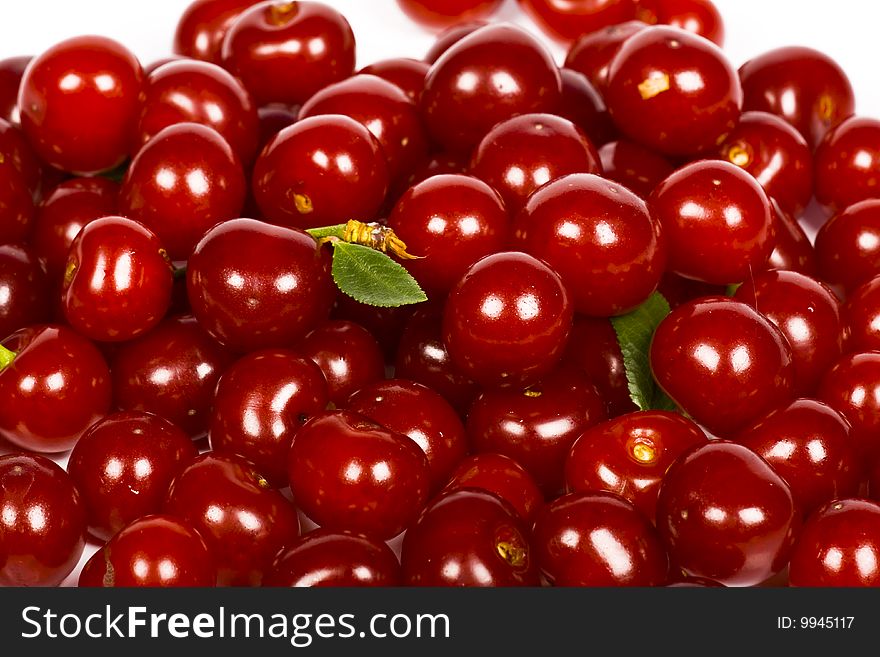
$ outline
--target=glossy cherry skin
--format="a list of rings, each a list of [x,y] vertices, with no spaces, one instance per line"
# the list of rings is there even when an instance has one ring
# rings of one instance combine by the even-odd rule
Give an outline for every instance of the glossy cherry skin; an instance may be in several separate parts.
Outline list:
[[[531,17],[541,29],[551,37],[564,42],[570,42],[585,34],[591,33],[636,18],[637,4],[635,0],[519,0],[519,5],[527,15]]]
[[[205,540],[217,568],[217,585],[259,586],[279,550],[297,538],[299,533],[299,522],[296,508],[279,492],[273,489],[248,461],[236,456],[207,453],[201,455],[175,478],[165,500],[163,512],[188,522]]]
[[[75,445],[68,462],[68,472],[81,495],[87,513],[89,530],[92,535],[105,541],[136,519],[159,511],[173,478],[197,456],[198,452],[188,435],[171,423],[158,416],[138,411],[127,411],[109,415],[90,427]]]
[[[130,524],[113,537],[88,560],[80,575],[78,585],[85,587],[214,587],[217,577],[212,558],[204,539],[190,524],[168,515],[152,514],[141,517]]]
[[[310,519],[325,528],[358,532],[383,540],[393,538],[409,526],[427,500],[430,484],[430,474],[428,461],[423,451],[408,437],[384,428],[366,417],[350,411],[330,411],[313,418],[296,433],[288,459],[288,470],[292,492],[298,506]]]
[[[713,579],[727,586],[754,586],[782,570],[787,562],[800,526],[800,513],[788,485],[762,458],[744,446],[724,441],[714,441],[688,450],[669,470],[662,483],[657,504],[657,528],[669,552],[671,560],[688,575]]]
[[[19,127],[0,118],[0,156],[2,156],[4,165],[11,165],[23,178],[28,188],[34,193],[40,191],[43,167],[35,154],[23,132]]]
[[[290,350],[275,349],[254,352],[241,358],[225,371],[215,392],[209,433],[212,450],[217,454],[232,453],[248,459],[271,484],[277,487],[287,486],[286,462],[291,443],[297,431],[309,418],[326,410],[328,400],[327,385],[320,369],[311,361]]]
[[[709,296],[727,296],[727,286],[715,285],[683,277],[671,272],[666,272],[663,276],[657,290],[667,301],[672,309],[696,299]]]
[[[266,146],[255,164],[253,175],[253,193],[262,212],[273,223],[307,228],[344,223],[350,219],[369,221],[374,218],[383,203],[389,182],[386,160],[380,145],[367,128],[348,116],[322,115],[304,119],[281,131]]]
[[[392,83],[402,90],[411,101],[418,103],[430,65],[422,60],[400,57],[376,61],[360,70],[361,74],[373,75]]]
[[[191,122],[206,125],[216,130],[232,148],[243,162],[251,163],[257,154],[259,134],[259,123],[255,104],[240,82],[221,67],[211,63],[181,59],[162,65],[147,77],[143,107],[139,122],[140,145],[146,143],[162,129],[176,123]]]
[[[597,173],[601,171],[597,152],[583,131],[570,121],[557,116],[546,114],[526,114],[503,121],[489,131],[477,146],[472,156],[470,168],[471,174],[481,179],[500,193],[509,212],[513,215],[522,208],[531,194],[542,185],[567,174],[578,173]]]
[[[368,331],[379,345],[387,362],[393,360],[407,321],[418,306],[407,305],[395,307],[382,307],[361,303],[346,294],[339,294],[336,298],[336,303],[331,313],[331,318],[353,322],[360,325]]]
[[[780,116],[796,128],[813,148],[821,142],[826,132],[853,114],[855,101],[852,87],[846,75],[840,66],[825,54],[806,47],[792,46],[771,50],[748,61],[739,69],[744,95],[743,109],[763,111]]]
[[[424,510],[404,536],[401,558],[405,586],[479,587],[538,586],[538,577],[535,559],[530,544],[528,527],[509,504],[488,491],[468,488],[448,491],[435,498]]]
[[[452,45],[433,65],[428,74],[421,100],[421,107],[426,126],[433,139],[445,149],[458,152],[470,151],[495,124],[519,114],[555,111],[561,95],[561,79],[557,67],[545,46],[519,27],[508,24],[494,24],[481,28]]]
[[[18,330],[3,340],[1,345],[17,354],[12,362],[0,371],[0,397],[6,401],[0,407],[0,436],[17,446],[32,452],[51,453],[69,450],[85,430],[109,411],[111,400],[110,372],[100,351],[90,342],[65,326],[39,325]]]
[[[789,124],[776,115],[765,112],[750,111],[742,113],[739,123],[720,146],[718,152],[720,157],[744,169],[758,181],[768,195],[776,200],[784,210],[796,217],[801,215],[812,197],[813,185],[812,167],[813,163],[811,150],[805,139]]]
[[[88,223],[75,238],[67,261],[62,289],[62,295],[66,319],[75,329],[92,340],[119,342],[129,340],[143,334],[158,324],[170,307],[173,286],[172,267],[166,251],[154,233],[139,223],[122,217],[105,217]]]
[[[816,149],[815,158],[815,191],[817,201],[831,212],[840,211],[863,200],[880,197],[880,121],[871,118],[854,116],[847,119],[829,131]]]
[[[629,501],[647,518],[653,521],[655,517],[657,498],[663,477],[674,461],[689,448],[706,443],[707,438],[699,427],[679,414],[665,411],[640,411],[621,416],[588,429],[576,440],[567,456],[564,473],[566,490],[570,492],[605,491],[614,493]]]
[[[676,27],[709,39],[719,46],[723,46],[725,33],[723,20],[721,14],[711,0],[643,0],[656,17],[658,23]]]
[[[432,490],[437,490],[448,481],[452,471],[469,451],[464,427],[455,410],[440,394],[420,384],[402,379],[393,379],[386,381],[378,381],[364,386],[349,399],[346,409],[366,417],[391,431],[407,436],[416,443],[426,455],[430,472]]]
[[[544,185],[531,196],[514,222],[514,239],[517,246],[548,264],[558,272],[570,293],[577,312],[591,316],[606,317],[625,313],[639,305],[656,289],[666,265],[667,246],[659,223],[653,219],[644,201],[621,185],[592,174],[571,174]]]
[[[260,0],[193,0],[181,16],[176,28],[173,44],[174,53],[195,59],[219,64],[221,60],[221,50],[224,37],[230,26],[244,10],[257,3]]]
[[[17,330],[26,326],[46,321],[50,318],[52,310],[49,300],[49,284],[45,270],[32,247],[16,244],[0,245],[0,336],[4,337]]]
[[[880,545],[877,538],[880,533],[880,505],[873,501],[849,498],[832,501],[816,511],[806,522],[791,557],[789,580],[791,586],[804,587],[880,587],[880,569],[876,565],[880,557]]]
[[[20,114],[18,106],[18,95],[22,76],[27,66],[33,58],[29,56],[17,56],[0,60],[0,118],[16,125],[20,120]]]
[[[608,82],[608,74],[611,63],[625,41],[630,37],[650,26],[639,20],[632,20],[612,25],[603,29],[580,35],[568,51],[565,61],[565,68],[581,72],[599,91],[604,93]]]
[[[669,270],[685,277],[715,284],[737,283],[747,279],[752,272],[762,270],[773,248],[773,217],[767,195],[752,176],[730,162],[703,160],[682,167],[655,188],[648,201],[652,214],[661,224],[669,245]]]
[[[571,328],[573,315],[572,301],[559,275],[547,265],[531,255],[517,252],[501,252],[483,258],[470,267],[451,292],[445,306],[443,318],[443,339],[454,367],[483,386],[527,386],[551,371],[561,357]]]
[[[675,166],[666,158],[634,142],[623,139],[604,144],[598,151],[604,177],[622,185],[643,198],[647,198],[658,185],[675,171]]]
[[[290,104],[301,104],[319,90],[352,75],[355,65],[355,40],[349,24],[341,14],[331,7],[318,2],[271,0],[250,7],[234,21],[224,38],[222,52],[223,66],[241,80],[259,105],[275,102]]]
[[[742,103],[742,90],[735,71],[717,46],[698,36],[671,27],[652,27],[638,32],[626,40],[611,64],[605,98],[612,116],[619,129],[631,139],[666,155],[691,156],[715,147],[736,125]]]
[[[468,21],[458,22],[441,31],[436,37],[432,45],[425,54],[423,61],[430,65],[437,61],[450,47],[467,36],[489,24],[489,21],[481,20]]]
[[[850,291],[880,273],[880,199],[870,199],[855,204],[836,214],[819,229],[815,241],[815,250],[821,279],[831,284],[839,284]]]
[[[325,249],[319,249],[311,236],[298,229],[274,226],[250,219],[236,219],[219,225],[210,230],[197,245],[188,263],[187,278],[188,295],[195,317],[211,335],[234,350],[246,351],[291,345],[310,331],[329,315],[335,293],[330,273],[330,253]]]
[[[852,427],[852,439],[861,455],[870,459],[880,457],[880,352],[862,352],[844,355],[825,373],[818,390],[817,397],[843,415]]]
[[[299,107],[290,107],[279,104],[271,104],[258,109],[259,125],[260,130],[259,147],[260,152],[280,131],[296,122],[299,111]]]
[[[611,118],[604,100],[599,92],[583,74],[574,70],[563,68],[559,70],[562,81],[562,95],[557,111],[558,115],[569,120],[583,130],[592,143],[597,146],[608,142],[616,138],[618,132]]]
[[[795,501],[805,515],[825,503],[834,499],[857,495],[865,470],[850,436],[850,425],[841,414],[822,402],[810,399],[799,399],[773,411],[739,433],[736,441],[757,453],[788,483]]]
[[[431,298],[444,298],[470,266],[483,257],[502,250],[508,241],[510,219],[502,198],[490,185],[474,177],[456,174],[444,174],[430,177],[410,188],[397,202],[388,220],[388,224],[406,244],[408,252],[421,257],[403,263]]]
[[[669,560],[653,526],[629,502],[611,493],[591,491],[580,493],[571,493],[558,498],[543,508],[536,518],[533,535],[536,558],[543,577],[552,584],[558,586],[658,586],[666,583],[669,573]]]
[[[496,11],[502,3],[502,0],[397,0],[397,4],[410,19],[426,27],[433,29],[442,29],[463,22],[472,21],[488,17]]]
[[[173,260],[185,260],[206,231],[219,222],[239,216],[245,200],[246,184],[240,161],[235,153],[219,133],[209,127],[194,123],[180,123],[160,130],[135,156],[123,180],[120,198],[120,209],[127,216],[139,221],[156,233]]]
[[[747,304],[719,297],[708,297],[687,303],[673,310],[658,326],[650,347],[651,369],[658,383],[680,407],[712,432],[724,438],[793,397],[794,366],[790,347],[785,337],[777,327]]]
[[[58,586],[75,567],[83,551],[85,543],[85,511],[78,492],[70,478],[61,467],[43,456],[24,454],[0,455],[0,486],[3,512],[0,518],[0,586]]]
[[[12,162],[1,162],[0,167],[0,242],[7,243],[28,241],[32,230],[34,214],[34,202],[29,188],[25,179],[15,167]]]
[[[65,40],[53,46],[34,59],[25,71],[19,93],[22,126],[36,152],[43,161],[66,171],[88,173],[111,169],[123,161],[133,145],[144,82],[142,69],[135,56],[121,44],[105,37],[85,36]]]
[[[808,276],[817,277],[818,273],[817,255],[812,243],[803,228],[797,220],[780,208],[778,202],[770,198],[771,211],[774,216],[774,225],[775,243],[774,248],[767,262],[767,269],[773,269],[797,271]]]
[[[843,307],[843,314],[848,332],[846,345],[849,350],[856,351],[880,351],[880,277],[875,277],[860,286],[849,295]]]

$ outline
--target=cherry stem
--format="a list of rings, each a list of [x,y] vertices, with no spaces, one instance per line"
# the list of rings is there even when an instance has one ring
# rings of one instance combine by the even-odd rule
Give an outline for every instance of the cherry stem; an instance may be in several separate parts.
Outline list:
[[[14,359],[16,355],[16,352],[10,350],[0,345],[0,370],[1,370],[8,366]]]
[[[405,260],[422,258],[407,252],[406,245],[396,234],[393,229],[376,222],[363,222],[356,220],[349,220],[346,224],[342,224],[307,230],[320,244],[342,241],[368,247],[386,254],[391,254]]]

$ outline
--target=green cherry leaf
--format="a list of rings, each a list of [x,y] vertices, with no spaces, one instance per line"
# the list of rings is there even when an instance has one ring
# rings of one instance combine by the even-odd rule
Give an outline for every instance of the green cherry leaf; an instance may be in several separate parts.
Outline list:
[[[334,237],[342,240],[346,224],[337,224],[339,225],[334,225],[317,228],[308,229],[306,230],[314,239],[319,240],[325,238]]]
[[[393,307],[424,302],[427,297],[416,281],[405,268],[385,254],[365,246],[344,242],[333,242],[332,275],[339,289],[359,302],[369,305],[384,307]]]

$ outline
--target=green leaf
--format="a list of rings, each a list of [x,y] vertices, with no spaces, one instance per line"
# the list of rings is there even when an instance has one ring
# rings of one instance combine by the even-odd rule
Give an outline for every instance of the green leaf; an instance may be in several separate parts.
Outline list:
[[[676,405],[659,387],[653,377],[650,366],[649,355],[650,344],[657,326],[670,312],[669,304],[660,293],[656,292],[631,313],[611,319],[623,356],[630,397],[640,410],[676,410]]]
[[[742,283],[733,283],[735,284],[730,284],[726,286],[726,296],[733,297],[736,293],[740,286],[741,287]]]
[[[334,237],[342,239],[344,230],[347,224],[337,224],[339,225],[334,225],[317,228],[308,229],[306,230],[311,236],[317,240],[327,237]]]
[[[7,366],[15,359],[16,353],[0,345],[0,370],[4,369]]]
[[[342,292],[365,304],[384,307],[394,307],[426,301],[427,297],[413,277],[398,263],[385,254],[365,246],[343,242],[335,242],[332,264],[332,275],[337,285]]]

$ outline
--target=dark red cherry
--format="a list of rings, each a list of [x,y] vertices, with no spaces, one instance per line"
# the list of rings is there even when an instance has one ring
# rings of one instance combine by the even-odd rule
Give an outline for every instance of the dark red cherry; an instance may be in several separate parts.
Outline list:
[[[17,330],[2,341],[0,353],[4,367],[0,366],[0,411],[0,436],[27,451],[47,453],[66,451],[72,447],[86,429],[108,412],[111,401],[110,372],[100,351],[90,342],[65,326],[39,325]]]
[[[870,459],[880,457],[880,353],[871,351],[844,355],[825,373],[818,390],[817,397],[843,415],[852,427],[852,439],[861,455]]]
[[[299,229],[274,226],[250,219],[236,219],[214,227],[198,243],[188,263],[187,276],[188,295],[195,317],[211,335],[234,350],[249,351],[265,348],[289,346],[313,329],[328,316],[336,292],[331,278],[329,252],[318,248],[314,239]]]
[[[635,34],[650,26],[639,20],[630,20],[612,25],[603,29],[585,33],[579,36],[568,51],[565,61],[565,68],[580,72],[603,94],[608,84],[608,74],[611,63],[625,41]]]
[[[561,80],[558,69],[546,47],[524,30],[511,24],[493,24],[479,29],[451,46],[432,66],[425,81],[425,88],[421,98],[421,108],[429,133],[444,149],[459,152],[470,151],[494,125],[515,115],[529,113],[552,112],[557,108],[561,94]]]
[[[626,500],[610,493],[592,492],[572,493],[558,498],[542,509],[535,522],[533,537],[538,565],[544,578],[555,586],[658,586],[666,583],[669,573],[669,560],[653,526]]]
[[[640,411],[621,416],[588,429],[577,439],[567,456],[564,473],[566,490],[570,492],[582,492],[603,490],[617,494],[631,502],[645,517],[653,521],[655,517],[657,498],[662,480],[672,463],[686,450],[706,442],[707,438],[699,427],[679,414],[665,411]]]
[[[755,586],[782,570],[787,562],[800,526],[800,514],[788,485],[762,458],[743,445],[722,441],[714,441],[690,450],[675,463],[664,478],[659,495],[657,509],[657,527],[673,562],[688,575],[713,579],[727,586]]]
[[[423,61],[430,65],[437,61],[450,47],[465,37],[485,26],[490,22],[483,20],[473,20],[469,21],[458,22],[441,31],[436,37],[434,42],[425,55]]]
[[[278,552],[299,536],[299,522],[296,508],[279,492],[273,489],[248,461],[236,456],[207,453],[200,456],[176,477],[166,497],[163,512],[186,521],[204,538],[217,568],[217,585],[259,586]]]
[[[729,162],[705,160],[683,166],[655,188],[648,201],[653,217],[661,223],[669,248],[669,270],[685,277],[715,284],[737,283],[747,279],[752,272],[763,270],[773,248],[773,218],[767,195],[752,176]]]
[[[163,418],[144,412],[128,411],[110,415],[91,426],[75,445],[68,462],[68,472],[81,495],[86,509],[90,533],[104,542],[137,518],[159,511],[171,482],[197,455],[198,451],[186,433]]]
[[[654,335],[650,349],[651,369],[658,383],[675,402],[696,421],[718,435],[726,437],[793,397],[794,366],[791,349],[783,333],[767,319],[745,303],[717,297],[709,297],[690,302],[675,309],[660,323]]]
[[[376,61],[360,70],[361,74],[373,75],[392,83],[402,90],[411,101],[418,103],[430,65],[422,60],[400,57]]]
[[[111,169],[123,161],[133,146],[144,84],[143,71],[135,56],[120,43],[100,36],[82,36],[63,41],[53,46],[34,59],[24,73],[19,94],[22,126],[39,157],[47,163],[66,171],[88,173]]]
[[[775,240],[774,249],[767,262],[767,269],[789,270],[797,271],[805,275],[814,277],[818,275],[817,255],[809,238],[803,228],[796,219],[782,210],[777,202],[771,198],[770,203],[774,221],[774,230]]]
[[[675,166],[666,158],[635,142],[623,139],[604,144],[598,151],[604,177],[622,185],[643,198],[647,198],[655,188],[675,171]]]
[[[445,28],[460,22],[471,21],[487,17],[494,13],[502,3],[502,0],[397,0],[397,4],[410,19],[426,27],[433,29]]]
[[[661,279],[658,290],[673,309],[688,302],[702,297],[713,296],[727,296],[727,286],[715,285],[683,277],[671,272],[666,272]]]
[[[401,582],[400,564],[394,552],[383,542],[349,532],[335,532],[323,529],[318,529],[298,539],[279,553],[270,571],[264,580],[263,585],[274,587],[384,587],[400,586]]]
[[[2,512],[0,518],[0,586],[58,586],[75,567],[83,551],[85,543],[85,512],[80,497],[71,480],[61,467],[46,458],[37,455],[9,454],[0,457],[0,489],[2,493]]]
[[[20,123],[20,114],[18,104],[18,97],[21,79],[27,66],[33,58],[29,56],[17,56],[0,60],[0,118],[15,124]]]
[[[19,329],[29,325],[41,323],[50,319],[53,308],[50,300],[49,285],[45,270],[33,248],[19,244],[0,245],[0,339]]]
[[[846,345],[849,350],[856,351],[880,351],[880,276],[871,279],[857,288],[849,295],[843,308],[843,313],[848,334]]]
[[[331,319],[348,321],[359,325],[366,329],[373,337],[381,348],[386,361],[393,361],[402,334],[409,318],[417,306],[408,305],[395,307],[382,307],[361,303],[346,294],[338,294],[336,298],[336,303],[331,313]]]
[[[193,0],[179,19],[174,36],[173,47],[174,53],[187,57],[219,64],[221,60],[221,47],[226,33],[231,25],[245,9],[257,3],[260,0]]]
[[[453,365],[464,374],[484,386],[527,386],[550,372],[561,358],[571,329],[573,312],[571,299],[559,275],[547,265],[531,255],[515,252],[502,252],[485,257],[472,265],[451,292],[445,306],[443,318],[443,341],[447,348]]]
[[[679,28],[706,38],[720,46],[724,44],[725,31],[722,16],[711,0],[641,0],[654,15],[658,23],[668,25]]]
[[[32,193],[40,192],[43,167],[27,140],[22,130],[16,125],[9,123],[0,117],[0,163],[12,166],[22,177]]]
[[[667,155],[690,156],[712,149],[736,126],[742,103],[742,90],[735,71],[717,46],[698,36],[670,27],[652,27],[638,32],[625,41],[611,64],[605,98],[612,116],[619,129],[631,139]]]
[[[613,140],[618,134],[608,111],[604,100],[599,92],[583,74],[574,70],[563,68],[559,70],[562,81],[562,95],[557,111],[558,115],[569,120],[583,130],[592,143],[597,146]]]
[[[82,587],[211,587],[215,585],[217,576],[212,557],[203,538],[191,525],[171,516],[155,514],[140,517],[114,536],[89,559],[80,575],[78,585]]]
[[[430,475],[427,457],[415,442],[403,435],[389,430],[361,415],[348,411],[332,411],[314,417],[296,432],[288,461],[291,490],[298,506],[310,519],[325,528],[358,532],[384,540],[393,538],[410,525],[428,498]]]
[[[598,154],[584,132],[573,123],[560,117],[547,114],[524,114],[499,123],[486,134],[473,152],[470,167],[470,173],[484,181],[500,193],[510,214],[515,214],[524,206],[529,196],[542,185],[568,174],[577,173],[597,173],[601,172]]]
[[[259,105],[275,102],[290,104],[301,104],[319,90],[352,74],[355,66],[355,39],[348,22],[337,10],[323,3],[303,1],[270,0],[256,4],[245,11],[231,24],[224,38],[222,50],[223,66],[240,79]]]
[[[466,174],[468,170],[468,163],[467,154],[448,152],[439,152],[430,156],[414,169],[408,181],[409,186],[413,186],[434,176],[449,174]],[[407,190],[392,190],[392,194],[401,194]]]
[[[538,577],[534,554],[530,545],[528,527],[511,506],[492,493],[477,489],[450,490],[436,498],[428,505],[405,535],[401,555],[404,583],[409,586],[478,587],[516,586],[538,586]]]
[[[516,218],[514,225],[515,245],[550,265],[561,277],[571,295],[576,311],[586,315],[604,317],[626,313],[642,303],[656,289],[666,264],[667,245],[658,222],[653,219],[644,201],[621,185],[592,174],[572,174],[557,179],[536,191]]]
[[[30,240],[35,212],[34,203],[31,191],[28,187],[25,179],[15,167],[13,162],[0,162],[0,243],[26,242]]]
[[[871,118],[854,116],[847,119],[829,131],[816,149],[815,158],[815,192],[817,201],[830,211],[840,211],[863,200],[880,197],[880,121]]]
[[[570,42],[584,34],[588,34],[636,18],[637,4],[636,0],[519,0],[519,5],[527,15],[531,17],[541,29],[551,37],[564,42]]]
[[[815,249],[820,277],[829,284],[839,284],[850,291],[880,273],[880,199],[870,199],[855,204],[834,215],[818,231],[815,241]]]
[[[290,107],[280,104],[271,104],[258,109],[259,125],[260,136],[259,137],[259,152],[282,130],[296,122],[299,111],[299,107]]]

